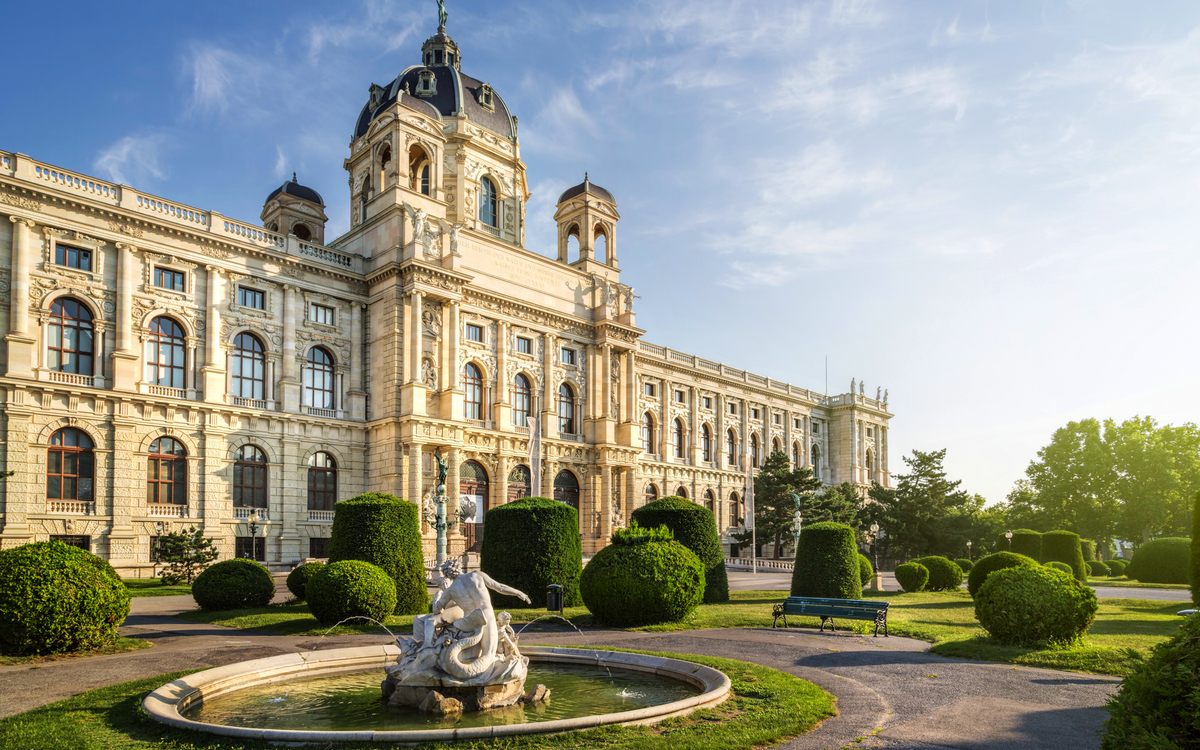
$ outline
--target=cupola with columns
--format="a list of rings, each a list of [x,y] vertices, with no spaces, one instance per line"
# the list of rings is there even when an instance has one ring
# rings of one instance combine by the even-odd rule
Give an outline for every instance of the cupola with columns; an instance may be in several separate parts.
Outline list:
[[[590,182],[586,172],[582,183],[563,192],[558,200],[555,218],[558,229],[558,260],[589,273],[606,273],[610,275],[617,271],[615,228],[620,218],[615,199],[609,191]],[[569,239],[574,236],[579,242],[579,257],[575,259],[569,258]],[[603,239],[603,251],[599,252],[596,245]]]
[[[328,218],[325,213],[325,205],[321,196],[314,190],[298,183],[295,172],[292,180],[284,183],[268,195],[260,217],[264,227],[270,231],[294,235],[302,241],[324,244],[324,232]]]

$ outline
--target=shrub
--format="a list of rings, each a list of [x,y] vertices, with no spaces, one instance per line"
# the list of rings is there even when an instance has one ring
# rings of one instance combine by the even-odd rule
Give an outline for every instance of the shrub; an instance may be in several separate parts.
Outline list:
[[[704,506],[679,497],[668,496],[632,511],[631,521],[636,520],[641,526],[653,528],[664,525],[673,530],[675,540],[694,552],[705,567],[705,582],[704,603],[724,602],[729,600],[728,581],[720,539],[713,513]]]
[[[956,559],[955,561],[962,571],[963,571],[964,575],[970,572],[974,565],[973,561],[966,559]]]
[[[998,570],[989,575],[980,587],[975,600],[975,615],[984,629],[1000,643],[1021,646],[1070,645],[1076,643],[1094,620],[1099,604],[1094,591],[1074,578],[1072,574],[1048,566],[1030,565]]]
[[[417,614],[427,612],[430,603],[427,588],[417,506],[390,495],[379,493],[367,493],[336,503],[329,545],[329,564],[352,559],[368,562],[383,569],[395,582],[396,594],[395,614]]]
[[[331,626],[351,617],[364,617],[383,622],[396,608],[396,587],[393,580],[385,570],[373,564],[357,560],[345,560],[322,566],[312,575],[307,584],[308,605],[314,616],[324,625]]]
[[[873,583],[875,572],[870,560],[864,555],[859,553],[858,557],[860,576],[860,584],[862,588],[866,588]]]
[[[95,649],[114,642],[117,636],[117,629],[129,612],[130,595],[125,585],[106,561],[87,551],[69,546],[58,540],[23,545],[0,552],[0,653],[14,655],[51,654]]]
[[[1185,619],[1174,636],[1166,642],[1156,645],[1149,658],[1139,665],[1122,681],[1119,691],[1109,699],[1106,707],[1110,715],[1105,723],[1101,750],[1194,748],[1200,745],[1200,697],[1196,689],[1196,676],[1200,671],[1200,615],[1191,615]]]
[[[217,563],[205,569],[195,580],[192,587],[192,596],[201,608],[214,611],[264,607],[269,604],[275,593],[275,583],[266,567],[255,561],[245,558],[235,558]]]
[[[1011,550],[1007,539],[1003,533],[999,534],[996,549],[999,552],[1009,551],[1029,557],[1036,561],[1041,561],[1041,532],[1026,529],[1012,529]]]
[[[171,532],[158,538],[157,560],[165,565],[159,579],[165,585],[174,585],[185,581],[190,585],[201,572],[219,556],[218,550],[214,547],[212,538],[206,537],[194,525],[185,532]]]
[[[527,605],[515,597],[492,595],[495,607],[545,607],[547,585],[562,584],[565,607],[577,606],[582,602],[579,591],[582,560],[577,511],[567,504],[546,498],[528,497],[488,510],[485,519],[485,533],[480,556],[480,568],[494,579],[523,591],[532,601]]]
[[[306,600],[306,585],[313,575],[324,567],[324,563],[320,562],[309,562],[301,565],[292,570],[287,577],[286,582],[287,587],[294,597],[300,600]]]
[[[1191,552],[1191,585],[1193,604],[1200,605],[1200,492],[1197,492],[1193,512],[1193,532]]]
[[[1108,576],[1108,568],[1104,563],[1097,560],[1089,560],[1087,564],[1090,576]]]
[[[831,522],[819,522],[806,527],[800,535],[796,552],[790,591],[792,596],[851,599],[860,599],[862,595],[859,560],[853,530],[847,525]]]
[[[1094,541],[1089,539],[1081,539],[1081,547],[1085,563],[1089,563],[1097,560],[1096,551],[1096,546]]]
[[[1073,576],[1074,574],[1070,566],[1065,563],[1057,561],[1051,561],[1044,564],[1045,566],[1067,573]]]
[[[1115,558],[1105,562],[1108,568],[1110,577],[1120,577],[1124,575],[1128,563],[1122,558]]]
[[[1126,575],[1141,582],[1156,583],[1189,583],[1191,540],[1183,537],[1164,537],[1147,542],[1136,550],[1126,569]]]
[[[929,570],[921,564],[911,562],[896,566],[895,575],[903,590],[910,593],[921,591],[929,580]]]
[[[978,591],[988,576],[995,571],[1007,568],[1021,566],[1032,566],[1037,565],[1037,561],[1027,556],[1005,552],[999,552],[981,558],[970,571],[968,578],[968,590],[972,597],[976,596]]]
[[[928,591],[951,591],[956,590],[961,586],[964,577],[963,570],[955,563],[947,558],[939,556],[928,556],[911,561],[925,567],[929,572],[929,577],[924,589]]]
[[[1041,536],[1041,556],[1040,561],[1044,563],[1055,561],[1064,563],[1070,567],[1073,575],[1080,581],[1087,581],[1087,569],[1082,551],[1081,539],[1078,534],[1068,531],[1059,530],[1046,532]]]
[[[638,543],[625,543],[618,538],[613,543],[596,553],[581,574],[579,589],[584,602],[596,620],[610,626],[628,627],[681,621],[702,602],[705,587],[704,566],[695,554],[677,541],[642,541]]]

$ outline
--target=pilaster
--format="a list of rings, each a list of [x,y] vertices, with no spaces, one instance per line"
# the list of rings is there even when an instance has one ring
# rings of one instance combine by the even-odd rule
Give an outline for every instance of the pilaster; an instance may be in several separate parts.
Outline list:
[[[33,378],[36,364],[36,337],[29,324],[29,268],[33,265],[29,245],[29,230],[35,225],[31,219],[15,215],[9,217],[13,225],[13,241],[11,279],[11,299],[9,333],[4,337],[7,347],[7,373],[8,377]]]

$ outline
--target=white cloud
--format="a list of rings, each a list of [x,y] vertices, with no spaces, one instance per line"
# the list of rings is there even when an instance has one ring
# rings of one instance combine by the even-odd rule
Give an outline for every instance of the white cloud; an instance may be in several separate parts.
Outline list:
[[[161,135],[125,136],[108,147],[93,161],[93,168],[108,177],[113,182],[133,185],[166,178],[166,171],[162,164],[163,152],[167,139]]]
[[[282,178],[286,176],[287,172],[287,161],[281,146],[276,145],[277,157],[275,165],[275,176],[278,178]]]

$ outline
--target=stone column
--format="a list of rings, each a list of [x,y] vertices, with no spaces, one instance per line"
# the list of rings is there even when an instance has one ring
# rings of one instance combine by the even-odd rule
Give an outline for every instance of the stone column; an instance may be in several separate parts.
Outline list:
[[[556,338],[553,334],[547,333],[542,336],[544,341],[543,362],[543,381],[542,398],[538,418],[542,419],[543,436],[558,434],[551,429],[558,427],[553,423],[553,416],[551,411],[555,402],[553,396],[553,365],[555,356]]]
[[[751,457],[749,452],[750,438],[749,434],[750,430],[748,409],[749,403],[745,400],[739,400],[739,406],[741,429],[741,434],[739,458],[739,464],[737,468],[744,474],[750,463]]]
[[[201,371],[203,380],[204,400],[208,403],[223,403],[228,386],[226,357],[221,350],[221,328],[219,308],[220,284],[219,279],[220,269],[209,264],[206,268],[207,273],[206,288],[206,316],[205,339],[206,349],[205,364]]]
[[[612,400],[612,373],[611,369],[612,347],[608,343],[600,347],[600,382],[598,391],[600,395],[599,417],[608,420],[616,417],[611,408]],[[612,440],[609,436],[606,441]]]
[[[447,353],[442,381],[447,392],[442,395],[441,413],[443,418],[461,421],[464,417],[464,393],[460,387],[459,362],[460,343],[459,302],[453,299],[445,306],[447,319],[444,333],[446,344],[442,349]],[[480,414],[481,418],[486,419],[486,415]]]
[[[689,437],[686,454],[691,465],[698,465],[702,463],[702,446],[699,434],[699,393],[695,387],[689,386],[688,391],[689,419]],[[695,494],[694,481],[695,477],[693,473],[693,500],[698,500]]]
[[[660,460],[668,462],[673,459],[670,443],[670,399],[673,386],[670,382],[664,379],[661,383],[660,403],[661,407],[659,446]],[[664,494],[669,494],[664,488]]]
[[[363,305],[354,301],[351,305],[351,339],[349,384],[346,397],[346,410],[348,418],[358,421],[364,421],[366,417],[365,409],[366,399],[366,394],[363,383],[362,367],[363,353]]]
[[[189,337],[187,340],[186,359],[185,382],[186,393],[189,400],[194,400],[196,395],[196,339]]]
[[[623,422],[637,422],[639,418],[636,407],[638,403],[637,390],[637,381],[635,369],[636,352],[632,348],[625,353],[624,372],[624,411]]]
[[[495,495],[490,498],[490,507],[497,507],[507,503],[508,499],[508,457],[500,454],[497,458],[497,467],[493,485],[496,487]]]
[[[275,391],[275,359],[268,358],[265,364],[265,370],[264,397],[267,402],[267,408],[274,411]]]
[[[599,500],[598,507],[600,514],[600,537],[595,547],[596,551],[606,545],[612,532],[612,525],[613,469],[607,465],[601,466]]]
[[[411,314],[408,335],[410,372],[408,374],[408,381],[414,383],[421,383],[423,313],[422,310],[423,294],[419,291],[414,291],[411,295]]]
[[[406,494],[409,501],[415,503],[418,507],[419,513],[422,508],[423,499],[422,472],[422,455],[425,445],[414,442],[409,445],[409,451],[407,473],[408,486]],[[424,534],[429,532],[423,521],[419,524]]]
[[[511,420],[511,414],[508,409],[509,399],[508,377],[507,373],[509,334],[508,322],[499,321],[497,327],[497,339],[496,343],[497,359],[497,366],[495,374],[496,384],[495,400],[492,410],[491,417],[494,421],[494,429],[510,430]]]
[[[459,508],[459,497],[461,492],[460,473],[461,463],[460,452],[457,447],[451,447],[448,452],[448,468],[446,481],[447,509],[448,518],[458,521],[453,530],[448,536],[453,542],[449,545],[448,554],[461,554],[465,549],[465,526],[455,515]]]
[[[716,454],[715,465],[717,469],[729,469],[729,464],[726,449],[726,414],[727,408],[724,394],[717,393],[715,399],[716,416],[715,423],[716,434],[715,438],[716,444],[715,448]]]
[[[8,376],[29,378],[33,377],[36,338],[31,335],[28,310],[29,306],[29,269],[32,265],[29,244],[29,229],[35,225],[32,220],[18,216],[10,216],[13,227],[11,278],[11,295],[9,329],[5,338],[7,349]]]
[[[279,383],[280,398],[283,411],[291,413],[299,412],[300,402],[300,380],[296,355],[296,287],[286,283],[283,287],[284,293],[283,351],[282,376]]]

